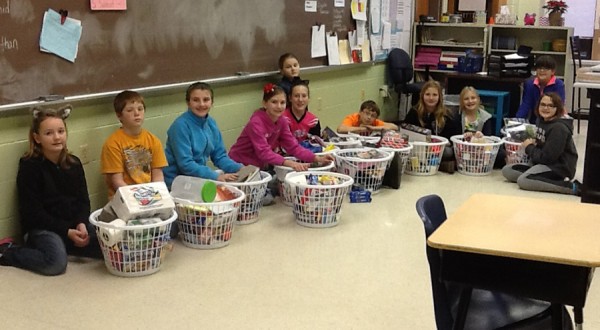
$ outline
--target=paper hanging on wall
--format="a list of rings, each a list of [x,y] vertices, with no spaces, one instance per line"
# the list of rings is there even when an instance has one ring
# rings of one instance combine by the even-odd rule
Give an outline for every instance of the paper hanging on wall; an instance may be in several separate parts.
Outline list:
[[[328,61],[329,65],[339,65],[340,63],[340,59],[338,45],[338,39],[337,34],[333,33],[327,33],[327,49]]]
[[[350,56],[350,48],[348,40],[339,40],[338,45],[339,54],[340,64],[347,64],[351,63]]]
[[[367,5],[367,0],[352,0],[351,5],[352,18],[358,21],[366,21],[367,19],[366,9]]]
[[[363,43],[361,48],[362,58],[362,62],[367,62],[371,61],[370,44],[369,40],[367,38]]]
[[[383,49],[390,49],[391,47],[391,23],[387,22],[383,22],[383,29],[381,47]]]
[[[326,51],[325,30],[325,25],[321,24],[320,26],[316,26],[316,25],[312,27],[312,32],[311,53],[311,57],[313,58],[325,56],[327,55]]]
[[[90,0],[90,8],[93,10],[125,10],[127,9],[127,5],[126,0]]]
[[[78,44],[80,40],[82,31],[81,21],[68,17],[61,17],[61,14],[49,8],[45,13],[43,19],[39,45],[41,51],[55,54],[71,62],[74,62],[78,51]]]

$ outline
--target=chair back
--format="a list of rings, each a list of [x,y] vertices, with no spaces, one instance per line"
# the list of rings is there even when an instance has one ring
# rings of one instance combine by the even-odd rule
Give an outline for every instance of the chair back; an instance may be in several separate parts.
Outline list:
[[[402,49],[398,48],[393,48],[388,55],[387,62],[388,60],[388,68],[391,80],[395,85],[399,85],[404,86],[413,79],[414,73],[412,64],[412,60],[410,56],[407,52]]]
[[[582,68],[582,64],[580,50],[580,40],[579,36],[572,36],[569,38],[570,42],[571,54],[572,60],[574,67],[573,74],[574,72],[574,77],[575,79],[577,68]]]
[[[454,319],[452,315],[450,307],[452,303],[449,298],[448,291],[444,283],[441,279],[440,266],[441,268],[441,258],[439,250],[431,247],[426,244],[426,252],[429,265],[436,324],[438,330],[451,329]],[[416,203],[416,210],[424,225],[425,233],[425,237],[428,238],[447,218],[445,207],[443,201],[440,196],[432,194],[424,196],[418,199]]]

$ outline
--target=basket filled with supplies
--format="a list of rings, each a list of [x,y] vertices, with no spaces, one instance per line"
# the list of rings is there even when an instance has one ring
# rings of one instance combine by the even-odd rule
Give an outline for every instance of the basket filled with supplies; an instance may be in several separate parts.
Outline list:
[[[407,174],[419,176],[427,176],[434,175],[438,172],[445,146],[449,143],[447,139],[441,136],[431,135],[431,142],[417,141],[412,141],[413,148],[412,149],[407,163],[405,171]]]
[[[177,176],[172,185],[171,194],[175,202],[178,218],[179,234],[185,246],[198,249],[210,249],[228,246],[234,230],[234,223],[238,218],[238,213],[245,196],[243,191],[233,186],[199,178],[186,176]]]
[[[95,226],[97,235],[107,270],[112,274],[127,277],[133,277],[153,274],[160,270],[168,252],[173,248],[170,242],[170,231],[172,223],[177,219],[177,214],[173,211],[170,217],[165,220],[157,217],[153,218],[137,219],[127,221],[120,219],[115,219],[108,222],[99,221],[99,217],[103,210],[99,209],[93,212],[89,218],[91,224]]]
[[[361,187],[365,190],[369,191],[373,194],[377,193],[381,188],[384,176],[389,164],[395,153],[385,151],[380,149],[364,148],[359,149],[342,149],[335,152],[336,164],[338,172],[345,174],[353,178],[355,186]]]
[[[262,200],[267,188],[268,183],[271,181],[272,177],[268,172],[261,171],[256,167],[249,165],[244,168],[251,168],[255,169],[243,177],[239,177],[237,182],[228,182],[227,184],[235,187],[244,192],[245,196],[244,200],[241,202],[237,217],[236,224],[249,224],[254,223],[259,220],[259,215],[262,208]]]
[[[340,218],[341,209],[343,202],[353,183],[353,179],[350,176],[333,172],[315,171],[308,171],[304,172],[295,172],[291,173],[286,176],[286,183],[290,188],[293,204],[293,213],[298,224],[306,227],[321,228],[336,226]]]
[[[280,197],[284,204],[288,206],[292,206],[292,200],[291,193],[289,187],[285,183],[286,175],[290,173],[295,172],[291,167],[280,165],[275,165],[274,170],[276,175],[276,179]],[[335,165],[332,161],[328,163],[312,163],[308,166],[310,171],[329,171],[333,169]],[[297,161],[297,159],[293,157],[286,157],[286,159],[291,160]]]
[[[503,142],[500,138],[493,136],[473,137],[464,138],[464,134],[450,137],[453,144],[454,152],[457,163],[458,172],[462,174],[476,176],[489,175],[492,171],[495,160],[499,150]]]
[[[521,141],[514,141],[508,137],[503,137],[502,140],[504,144],[506,152],[506,164],[529,164],[529,156],[525,152],[523,148],[521,147],[522,143]]]

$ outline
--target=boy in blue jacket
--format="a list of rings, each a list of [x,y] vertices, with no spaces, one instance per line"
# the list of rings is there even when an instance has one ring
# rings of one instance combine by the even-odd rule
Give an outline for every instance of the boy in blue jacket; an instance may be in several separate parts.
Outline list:
[[[534,110],[542,95],[548,93],[557,93],[564,104],[565,98],[565,86],[563,81],[555,76],[556,62],[551,56],[543,55],[537,58],[535,63],[536,75],[527,80],[524,84],[522,99],[521,104],[517,112],[516,117],[521,118],[527,118],[531,124],[535,124],[538,118],[535,114]]]

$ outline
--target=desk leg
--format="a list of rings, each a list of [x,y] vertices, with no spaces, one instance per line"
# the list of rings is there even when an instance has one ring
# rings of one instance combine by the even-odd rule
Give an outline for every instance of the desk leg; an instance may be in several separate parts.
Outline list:
[[[563,314],[562,305],[560,304],[551,304],[552,316],[551,320],[552,322],[552,329],[555,330],[559,330],[563,329]]]
[[[583,309],[578,307],[574,307],[573,311],[574,313],[574,318],[576,329],[583,329]]]
[[[504,105],[504,96],[501,96],[500,98],[499,96],[496,107],[495,130],[495,136],[501,137],[501,132],[500,132],[503,121]]]
[[[460,330],[464,329],[472,292],[473,289],[470,287],[463,287],[460,294],[458,307],[456,315],[453,326],[453,330]]]

